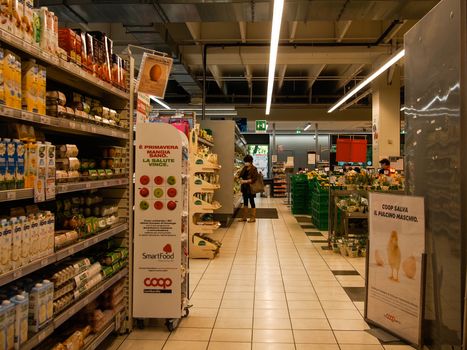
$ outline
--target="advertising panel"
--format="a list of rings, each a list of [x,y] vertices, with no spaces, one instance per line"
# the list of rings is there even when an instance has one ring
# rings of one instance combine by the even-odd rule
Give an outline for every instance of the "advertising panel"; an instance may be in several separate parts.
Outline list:
[[[165,92],[173,62],[172,58],[163,56],[146,53],[144,53],[136,85],[136,91],[140,93],[145,93],[164,100]]]

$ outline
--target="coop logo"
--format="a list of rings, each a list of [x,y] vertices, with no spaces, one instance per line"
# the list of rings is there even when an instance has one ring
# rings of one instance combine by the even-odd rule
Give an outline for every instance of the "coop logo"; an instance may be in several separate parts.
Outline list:
[[[388,313],[387,313],[383,316],[391,322],[393,323],[397,323],[400,324],[400,322],[401,321],[397,320],[396,316]]]
[[[154,293],[171,294],[172,292],[171,287],[173,283],[172,279],[170,278],[169,278],[148,277],[143,280],[144,287],[145,285],[144,293]]]
[[[142,255],[142,259],[145,260],[157,260],[161,262],[173,261],[175,257],[175,253],[174,253],[171,245],[170,244],[166,244],[162,249],[162,251],[157,253],[149,253],[143,252]]]

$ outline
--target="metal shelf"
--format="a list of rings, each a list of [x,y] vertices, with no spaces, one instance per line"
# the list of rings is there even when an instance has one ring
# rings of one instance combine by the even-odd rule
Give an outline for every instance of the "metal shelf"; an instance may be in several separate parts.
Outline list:
[[[128,184],[128,178],[116,178],[118,179],[100,180],[88,181],[82,182],[62,183],[56,185],[56,193],[58,194],[95,189],[124,185]],[[29,199],[33,199],[33,189],[16,189],[14,190],[0,191],[0,202],[18,200]]]
[[[4,118],[30,122],[44,127],[49,129],[56,130],[73,134],[96,135],[103,135],[126,140],[129,138],[129,130],[120,127],[100,125],[89,122],[49,116],[30,112],[5,106],[6,105],[0,105],[0,116]]]
[[[115,317],[113,317],[109,325],[102,330],[101,332],[94,336],[92,340],[86,345],[85,344],[84,350],[93,350],[97,349],[102,342],[114,331],[116,330],[115,323]]]
[[[116,178],[118,179],[99,180],[70,183],[64,183],[56,185],[56,192],[59,194],[86,190],[103,188],[122,185],[128,185],[128,178]]]
[[[85,296],[80,299],[57,316],[43,329],[30,338],[26,343],[22,345],[21,350],[30,350],[34,348],[54,332],[53,331],[77,313],[84,307],[96,299],[105,291],[115,284],[115,283],[128,274],[128,268],[126,267],[110,278],[104,281]]]
[[[0,276],[0,286],[2,286],[51,264],[52,264],[102,241],[128,229],[128,223],[121,223],[116,226],[104,231],[101,233],[77,243],[69,247],[65,248],[45,257],[36,260],[26,265],[13,270],[1,275]]]
[[[72,63],[61,59],[39,48],[39,47],[26,42],[2,29],[0,29],[0,41],[21,51],[25,54],[39,60],[47,65],[47,77],[53,80],[57,80],[71,86],[96,95],[101,96],[105,94],[109,94],[120,99],[129,100],[129,93],[115,87],[111,84],[96,77]]]

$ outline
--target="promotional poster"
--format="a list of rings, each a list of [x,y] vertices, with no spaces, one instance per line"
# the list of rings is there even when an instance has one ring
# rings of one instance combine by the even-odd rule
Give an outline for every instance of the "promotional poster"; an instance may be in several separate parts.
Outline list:
[[[367,291],[366,316],[368,321],[378,325],[414,344],[419,344],[420,338],[420,325],[422,314],[423,300],[421,300],[422,276],[423,271],[422,260],[425,244],[424,198],[420,197],[375,193],[370,193],[369,220],[369,241],[367,281]]]
[[[167,85],[173,62],[173,59],[169,57],[145,53],[144,53],[140,69],[136,86],[136,91],[140,93],[145,93],[158,98],[162,99],[164,98]]]

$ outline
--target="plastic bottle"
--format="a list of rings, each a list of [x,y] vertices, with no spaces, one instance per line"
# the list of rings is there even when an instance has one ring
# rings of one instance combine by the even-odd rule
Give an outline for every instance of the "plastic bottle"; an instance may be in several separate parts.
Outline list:
[[[20,349],[21,345],[28,339],[28,319],[29,301],[27,293],[23,293],[19,294],[10,299],[15,306],[15,336],[14,340],[15,344],[15,349]]]

